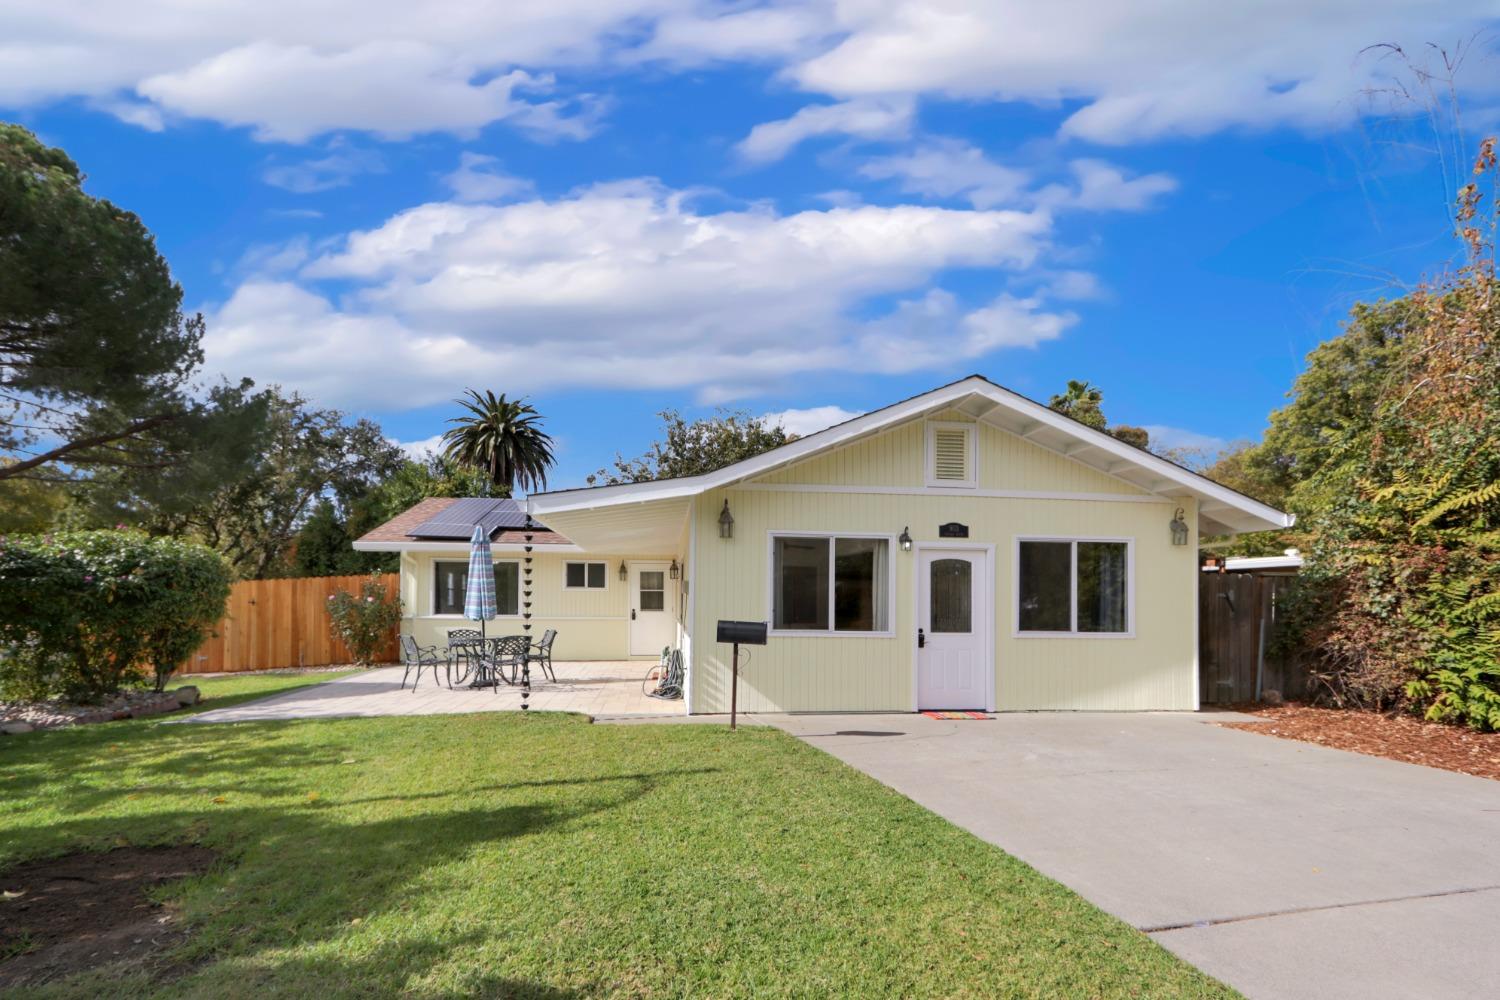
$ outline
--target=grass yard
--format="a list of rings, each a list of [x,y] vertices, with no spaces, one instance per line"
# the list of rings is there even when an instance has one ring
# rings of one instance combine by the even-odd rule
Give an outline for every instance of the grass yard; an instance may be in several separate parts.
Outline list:
[[[81,848],[194,843],[221,853],[215,868],[168,890],[190,935],[170,957],[170,979],[144,971],[84,973],[36,992],[45,996],[468,996],[1223,997],[1233,993],[1055,883],[837,761],[775,730],[692,726],[592,726],[575,717],[480,714],[197,726],[141,720],[0,739],[0,867]],[[208,681],[205,694],[255,682],[302,680],[306,676]]]

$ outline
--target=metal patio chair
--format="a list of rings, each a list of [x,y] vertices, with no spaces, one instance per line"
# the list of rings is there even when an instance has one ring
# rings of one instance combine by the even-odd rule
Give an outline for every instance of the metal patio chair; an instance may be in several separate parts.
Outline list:
[[[488,648],[485,658],[485,667],[490,673],[489,679],[497,692],[500,680],[512,685],[517,683],[521,669],[530,656],[531,642],[527,635],[512,635],[488,639]]]
[[[548,629],[544,631],[542,639],[531,646],[531,659],[541,668],[548,679],[555,683],[556,679],[552,664],[552,647],[557,635],[556,629]]]
[[[413,679],[413,691],[415,692],[422,670],[429,667],[433,670],[433,683],[439,685],[437,670],[438,666],[451,667],[451,658],[440,654],[436,646],[420,646],[412,636],[404,634],[399,637],[403,663],[406,667],[400,687],[404,688],[407,678],[415,671]]]

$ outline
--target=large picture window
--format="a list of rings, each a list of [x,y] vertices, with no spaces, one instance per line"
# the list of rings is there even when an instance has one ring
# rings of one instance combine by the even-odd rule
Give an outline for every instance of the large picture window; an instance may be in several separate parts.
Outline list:
[[[1016,630],[1022,634],[1085,635],[1126,635],[1130,633],[1131,563],[1130,543],[1124,540],[1054,539],[1031,539],[1018,541]]]
[[[890,582],[889,569],[889,538],[816,536],[772,536],[772,580],[773,628],[779,631],[857,633],[885,633],[889,631]]]
[[[434,563],[433,615],[463,615],[468,572],[468,561],[439,561]],[[495,589],[498,616],[514,616],[519,614],[519,564],[515,562],[497,562],[495,566]]]

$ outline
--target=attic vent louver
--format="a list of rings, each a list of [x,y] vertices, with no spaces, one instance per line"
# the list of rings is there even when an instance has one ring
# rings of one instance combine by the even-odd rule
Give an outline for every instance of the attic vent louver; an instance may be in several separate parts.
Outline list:
[[[974,486],[974,470],[972,466],[972,426],[933,425],[931,429],[930,451],[932,463],[930,471],[932,485],[951,486]]]

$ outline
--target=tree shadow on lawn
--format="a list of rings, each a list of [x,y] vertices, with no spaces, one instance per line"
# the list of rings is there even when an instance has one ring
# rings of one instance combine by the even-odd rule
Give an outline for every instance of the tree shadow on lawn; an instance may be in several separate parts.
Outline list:
[[[478,786],[466,791],[201,811],[159,811],[150,818],[157,837],[200,842],[223,850],[228,861],[205,876],[180,883],[170,891],[183,913],[189,938],[171,957],[170,967],[186,974],[176,983],[141,981],[142,993],[164,988],[199,995],[295,995],[404,992],[427,996],[470,995],[561,997],[575,994],[508,974],[506,968],[463,970],[461,986],[423,988],[421,974],[456,961],[480,945],[502,943],[525,925],[479,926],[438,934],[406,922],[415,911],[426,922],[445,920],[421,894],[463,892],[488,873],[496,893],[543,888],[523,885],[533,872],[512,842],[627,805],[665,783],[714,770],[693,769]],[[63,821],[45,830],[45,839],[56,845],[119,843],[122,825],[117,817]],[[404,801],[519,794],[552,799],[488,807],[442,808],[361,820],[372,809],[397,810]],[[92,995],[102,976],[90,972],[59,985],[58,995]],[[460,866],[436,877],[431,873],[456,861]]]

